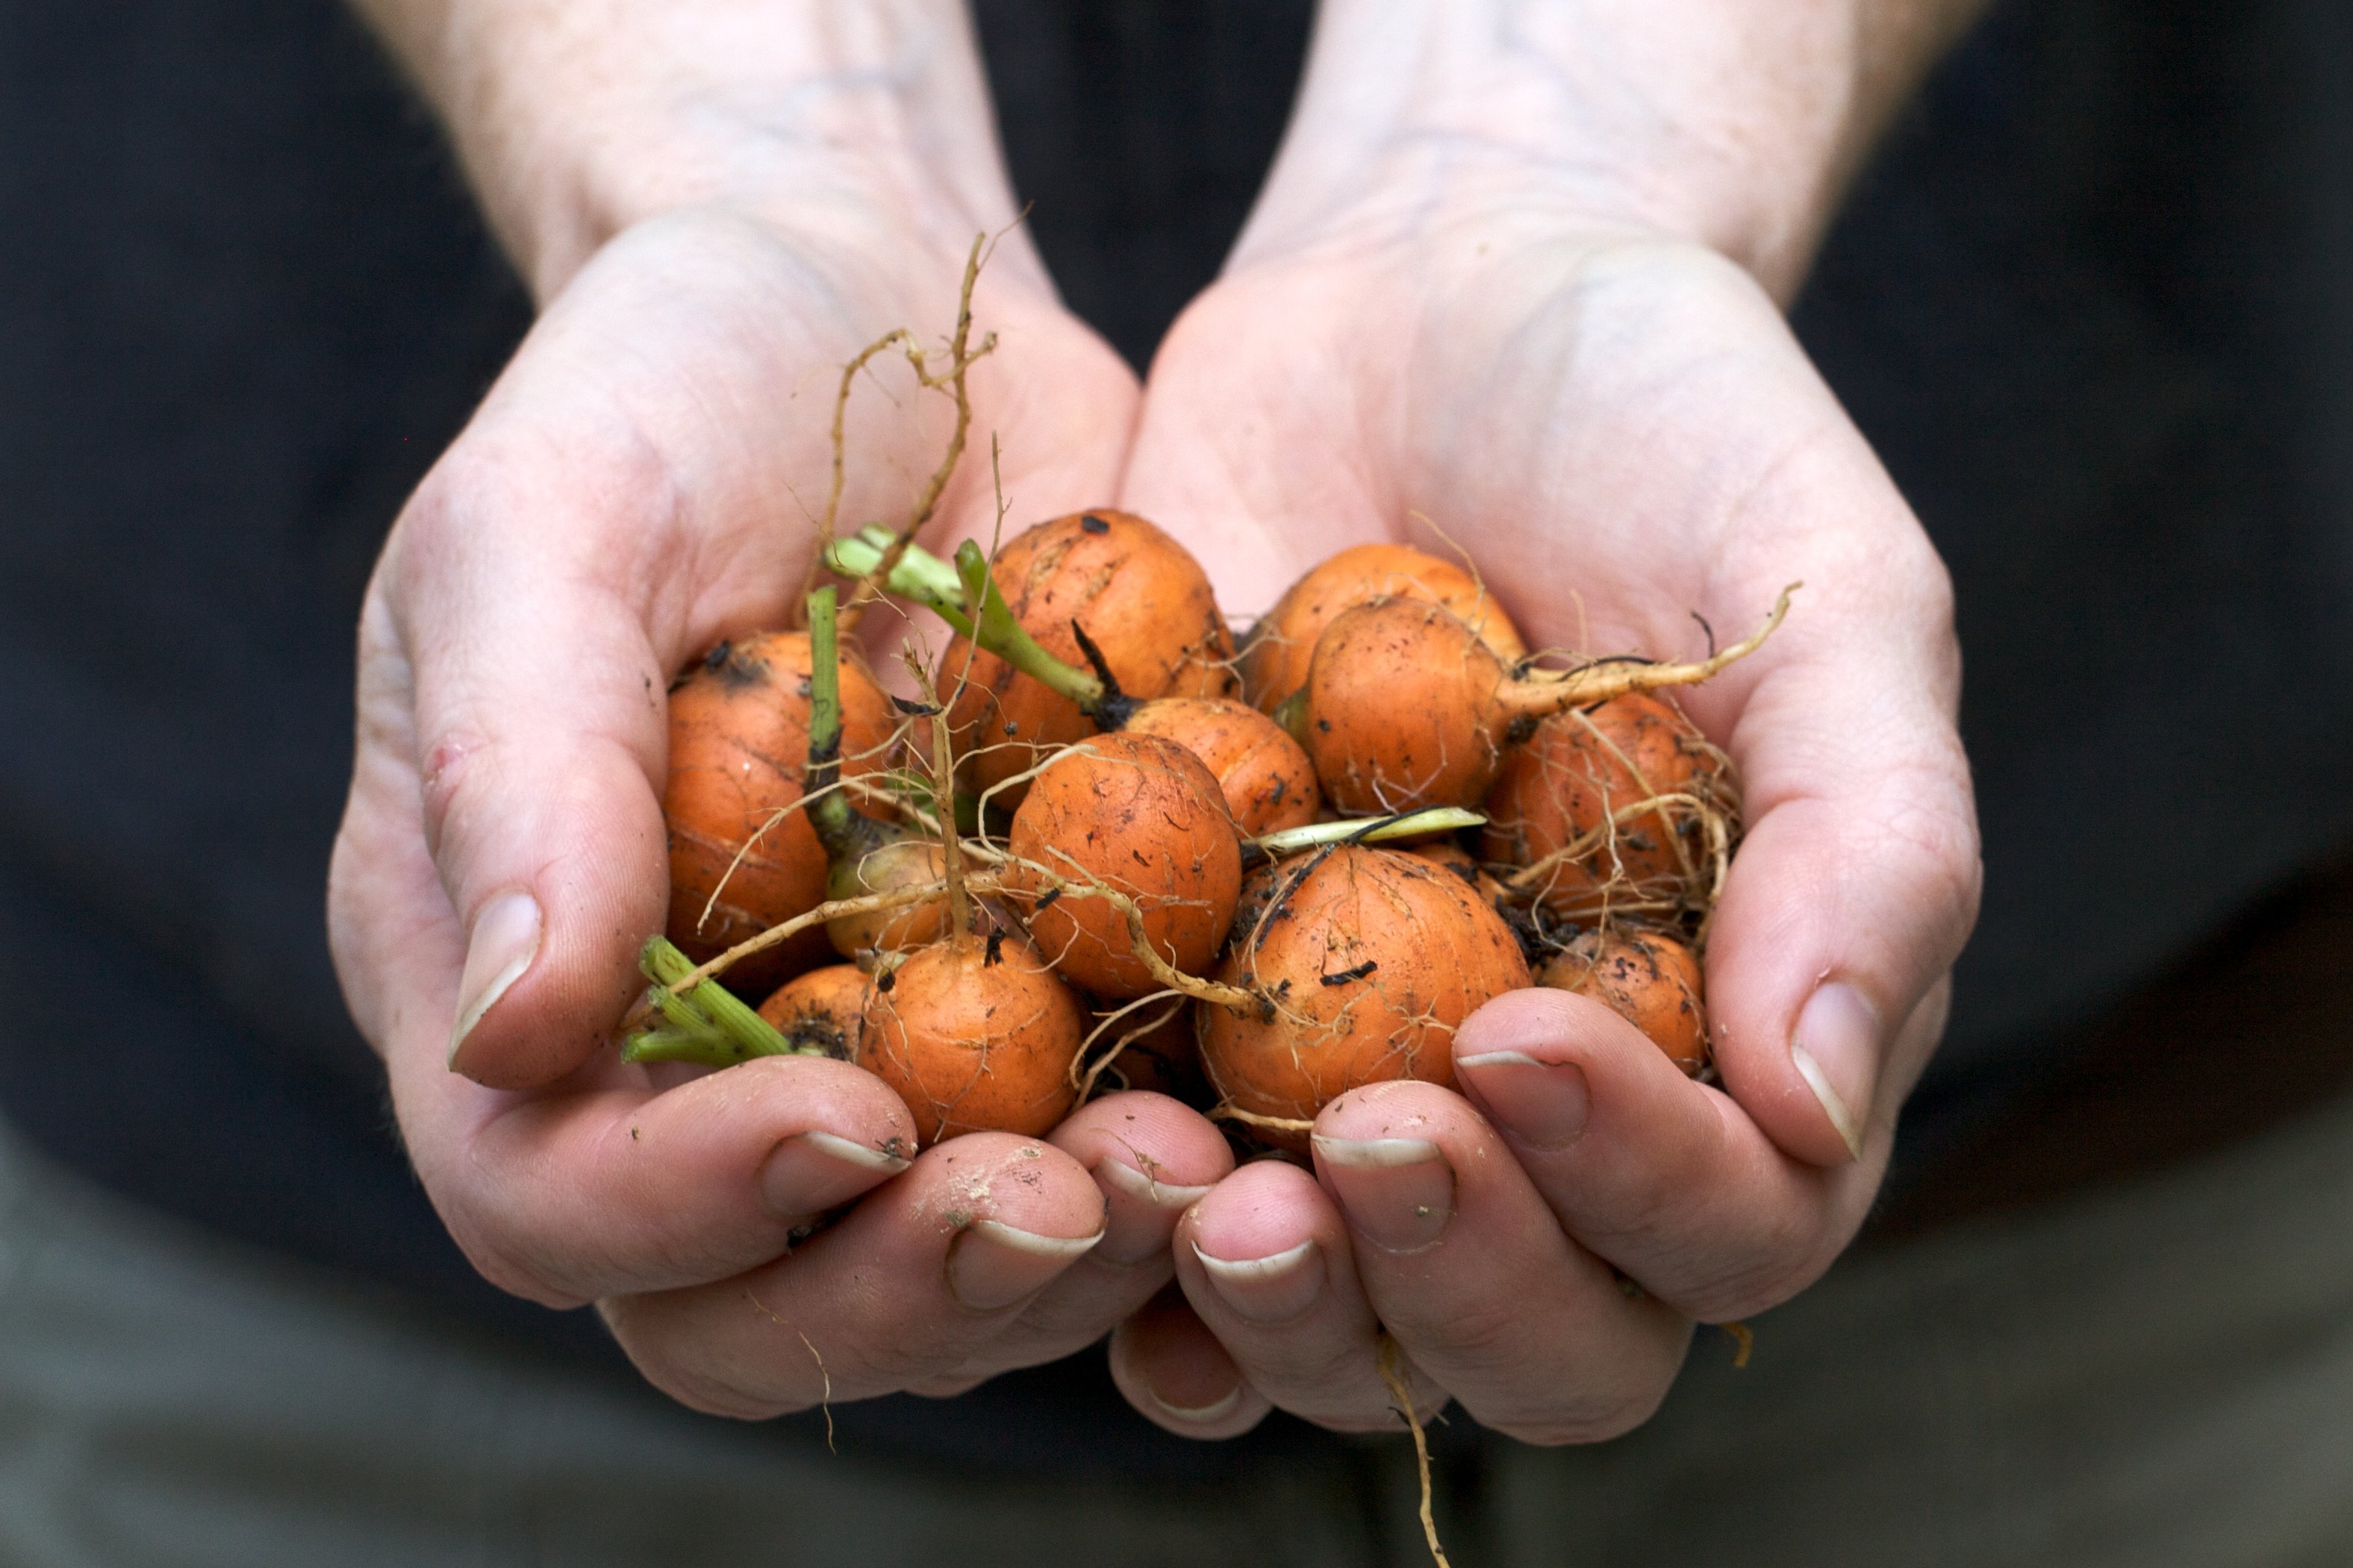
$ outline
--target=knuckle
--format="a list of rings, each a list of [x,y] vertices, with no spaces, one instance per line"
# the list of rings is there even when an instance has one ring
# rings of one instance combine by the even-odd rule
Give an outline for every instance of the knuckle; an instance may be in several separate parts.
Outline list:
[[[1413,1342],[1432,1345],[1450,1367],[1462,1367],[1479,1374],[1515,1367],[1525,1360],[1529,1320],[1524,1303],[1499,1300],[1453,1304],[1440,1321],[1406,1329]]]
[[[1668,1384],[1662,1380],[1653,1387],[1606,1400],[1522,1416],[1474,1412],[1480,1421],[1515,1439],[1536,1447],[1565,1447],[1601,1443],[1620,1437],[1647,1423],[1663,1401]]]
[[[675,1401],[702,1414],[744,1421],[766,1419],[806,1407],[809,1400],[763,1394],[696,1363],[680,1337],[647,1321],[629,1297],[601,1300],[597,1307],[616,1342],[648,1383]]]
[[[1792,1224],[1788,1235],[1748,1252],[1739,1266],[1703,1278],[1660,1298],[1678,1312],[1702,1321],[1722,1321],[1749,1318],[1789,1300],[1820,1279],[1843,1248],[1843,1238]]]
[[[484,1212],[478,1198],[427,1175],[423,1178],[449,1234],[468,1261],[484,1279],[503,1291],[554,1310],[569,1310],[586,1304],[595,1293],[567,1285],[563,1273],[514,1234],[514,1227]]]
[[[1614,1359],[1597,1372],[1590,1369],[1582,1376],[1566,1369],[1553,1380],[1521,1373],[1503,1397],[1463,1402],[1478,1421],[1535,1446],[1556,1447],[1603,1442],[1621,1436],[1646,1423],[1659,1410],[1681,1366],[1687,1333],[1672,1354],[1635,1353]]]

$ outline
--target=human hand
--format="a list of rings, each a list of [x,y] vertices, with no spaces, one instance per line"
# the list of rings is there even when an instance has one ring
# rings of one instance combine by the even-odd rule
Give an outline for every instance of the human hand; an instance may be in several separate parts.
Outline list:
[[[943,1392],[1080,1348],[1164,1284],[1176,1214],[1230,1164],[1215,1130],[1169,1100],[1127,1095],[1090,1105],[1048,1140],[974,1135],[905,1159],[913,1133],[905,1108],[878,1079],[832,1060],[771,1058],[714,1074],[621,1065],[607,1034],[637,988],[637,947],[664,922],[664,686],[689,659],[721,638],[778,623],[801,587],[831,466],[828,432],[839,365],[887,329],[946,321],[973,234],[1012,223],[955,6],[879,6],[797,39],[771,6],[708,3],[535,8],[465,4],[414,35],[476,51],[412,60],[446,108],[489,205],[545,309],[479,414],[405,510],[378,564],[363,615],[357,762],[330,888],[333,950],[355,1017],[385,1060],[398,1121],[423,1184],[467,1256],[499,1286],[555,1307],[598,1300],[621,1343],[652,1381],[695,1406],[748,1416],[901,1389]],[[1005,345],[971,374],[976,441],[1003,433],[1007,493],[1028,512],[1099,502],[1120,468],[1136,394],[1125,368],[1060,307],[1018,233],[984,275],[975,312]],[[936,396],[855,404],[844,519],[901,518],[943,450],[949,408]],[[983,531],[995,516],[987,463],[967,463],[944,500],[943,528]],[[856,1202],[839,1224],[796,1246],[815,1218]]]
[[[1450,1394],[1482,1423],[1535,1442],[1605,1437],[1646,1417],[1680,1366],[1693,1321],[1746,1318],[1810,1283],[1852,1237],[1885,1168],[1897,1111],[1941,1032],[1950,968],[1974,917],[1978,867],[1968,775],[1954,727],[1959,674],[1946,574],[1914,519],[1778,314],[1850,153],[1839,127],[1742,98],[1741,82],[1803,83],[1813,41],[1702,25],[1693,0],[1634,18],[1553,6],[1486,55],[1440,11],[1330,7],[1290,142],[1225,277],[1180,321],[1154,367],[1122,501],[1196,540],[1229,605],[1262,607],[1306,564],[1366,538],[1460,546],[1535,646],[1677,656],[1699,652],[1695,613],[1729,637],[1746,633],[1792,580],[1808,585],[1765,648],[1680,700],[1741,770],[1748,829],[1713,923],[1704,977],[1721,1088],[1691,1083],[1627,1023],[1585,998],[1534,990],[1497,999],[1464,1023],[1453,1046],[1460,1093],[1409,1081],[1345,1094],[1316,1118],[1314,1173],[1273,1162],[1246,1165],[1190,1210],[1177,1232],[1177,1272],[1193,1315],[1159,1309],[1115,1342],[1114,1369],[1137,1406],[1173,1430],[1214,1436],[1247,1428],[1272,1405],[1341,1429],[1393,1423],[1376,1352],[1384,1327],[1403,1347],[1424,1413]]]

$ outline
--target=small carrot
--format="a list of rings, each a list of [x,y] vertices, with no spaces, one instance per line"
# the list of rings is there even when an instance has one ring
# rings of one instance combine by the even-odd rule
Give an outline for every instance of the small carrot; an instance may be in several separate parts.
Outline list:
[[[1065,749],[1040,770],[1014,816],[1007,846],[1014,862],[1005,874],[1007,883],[1030,892],[1030,934],[1060,972],[1099,998],[1138,997],[1160,986],[1153,970],[1136,954],[1124,908],[1086,894],[1093,887],[1108,888],[1140,905],[1145,941],[1176,969],[1191,972],[1205,967],[1227,938],[1241,881],[1240,842],[1217,782],[1190,751],[1155,736],[1123,732],[1095,736]]]
[[[1546,717],[1630,693],[1699,682],[1755,650],[1785,616],[1792,586],[1784,591],[1761,627],[1748,638],[1695,663],[1659,663],[1632,658],[1602,659],[1569,670],[1514,673],[1465,623],[1440,605],[1398,598],[1351,608],[1333,620],[1317,644],[1305,692],[1302,733],[1327,799],[1343,812],[1401,811],[1430,805],[1470,805],[1483,798],[1501,768],[1505,749]]]
[[[1221,984],[1255,994],[1259,1005],[1202,1005],[1198,1015],[1202,1063],[1226,1110],[1266,1142],[1299,1152],[1306,1147],[1305,1125],[1329,1100],[1367,1083],[1408,1077],[1446,1086],[1452,1082],[1451,1037],[1463,1017],[1493,996],[1530,984],[1518,939],[1491,904],[1452,870],[1407,853],[1343,843],[1254,871],[1236,916],[1234,943],[1214,975]]]
[[[1631,1023],[1688,1076],[1699,1077],[1711,1063],[1699,963],[1689,948],[1666,934],[1633,927],[1608,932],[1586,931],[1544,965],[1537,977],[1539,985],[1577,993],[1606,1004]]]
[[[670,689],[669,768],[663,806],[668,829],[672,894],[667,934],[691,958],[704,959],[816,906],[826,898],[828,858],[800,805],[808,742],[812,658],[806,633],[772,633],[720,644],[694,665]],[[871,772],[894,727],[886,699],[869,675],[854,667],[840,684],[843,749],[852,773]],[[810,932],[773,951],[732,979],[757,994],[826,955],[823,935]]]
[[[1246,699],[1271,715],[1306,681],[1315,646],[1328,624],[1345,610],[1381,599],[1406,598],[1441,605],[1470,626],[1506,667],[1518,664],[1528,652],[1521,635],[1476,575],[1456,563],[1407,546],[1389,543],[1367,543],[1344,549],[1310,570],[1290,587],[1244,639],[1239,663]]]

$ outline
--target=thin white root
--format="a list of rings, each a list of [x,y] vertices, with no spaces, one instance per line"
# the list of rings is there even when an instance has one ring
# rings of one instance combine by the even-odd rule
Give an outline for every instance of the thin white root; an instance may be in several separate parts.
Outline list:
[[[1535,718],[1601,702],[1632,693],[1701,682],[1757,650],[1781,624],[1789,608],[1791,595],[1804,584],[1794,582],[1781,591],[1771,612],[1756,633],[1704,660],[1686,663],[1656,663],[1637,659],[1605,659],[1567,671],[1532,671],[1497,694],[1509,711]]]

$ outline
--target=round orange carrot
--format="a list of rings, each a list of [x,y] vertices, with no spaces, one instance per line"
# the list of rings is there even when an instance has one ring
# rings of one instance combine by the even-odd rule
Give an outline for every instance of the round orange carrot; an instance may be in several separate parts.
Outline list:
[[[869,978],[853,964],[840,963],[813,969],[785,984],[762,1003],[756,1012],[797,1050],[818,1050],[839,1060],[854,1060],[860,1037],[863,999]]]
[[[1484,857],[1528,868],[1524,890],[1556,917],[1588,921],[1608,910],[1641,910],[1664,918],[1681,909],[1704,909],[1712,885],[1715,850],[1706,830],[1711,814],[1719,820],[1728,847],[1739,806],[1728,761],[1673,704],[1651,694],[1633,693],[1545,719],[1525,743],[1511,750],[1485,802]]]
[[[1165,696],[1226,696],[1235,691],[1231,641],[1205,573],[1181,545],[1146,520],[1124,512],[1100,509],[1039,523],[1006,543],[991,563],[992,574],[1016,620],[1042,647],[1067,665],[1084,658],[1072,624],[1082,624],[1123,691],[1137,700]],[[1037,765],[1040,749],[1075,742],[1096,729],[1073,700],[1021,677],[1000,658],[957,638],[942,659],[943,684],[959,681],[951,710],[976,790],[987,790]],[[1007,790],[1005,805],[1016,805],[1020,785]]]
[[[698,962],[818,905],[826,898],[828,859],[815,832],[800,809],[810,717],[811,654],[806,633],[775,633],[720,644],[670,689],[669,776],[664,796],[672,890],[668,935]],[[844,765],[854,773],[872,772],[894,728],[886,700],[865,671],[852,665],[841,679]],[[823,934],[813,931],[754,959],[730,979],[755,994],[828,953]]]
[[[1191,752],[1158,737],[1122,732],[1091,737],[1057,754],[1038,774],[1014,819],[1007,846],[1017,862],[1005,875],[1008,884],[1028,889],[1033,898],[1030,933],[1059,971],[1099,998],[1134,998],[1160,986],[1151,969],[1135,952],[1126,910],[1087,890],[1099,885],[1132,900],[1141,910],[1145,942],[1175,968],[1193,973],[1205,967],[1228,935],[1241,879],[1240,841],[1216,780]]]
[[[1506,666],[1515,665],[1528,651],[1518,631],[1475,575],[1456,563],[1401,544],[1366,543],[1342,550],[1303,574],[1250,631],[1240,657],[1240,669],[1246,699],[1270,714],[1305,683],[1316,643],[1329,623],[1345,610],[1379,599],[1402,598],[1440,605],[1468,625]]]
[[[1038,1135],[1056,1126],[1077,1098],[1070,1071],[1083,1037],[1084,1012],[1074,995],[1020,937],[999,934],[989,939],[944,942],[915,951],[874,982],[865,998],[859,1061],[893,1089],[910,1108],[923,1147],[959,1133],[987,1129]]]
[[[1627,928],[1608,932],[1588,931],[1546,963],[1537,977],[1540,985],[1585,994],[1613,1008],[1661,1048],[1688,1076],[1698,1077],[1711,1062],[1699,963],[1688,947],[1662,932]]]
[[[1472,805],[1484,796],[1501,767],[1504,750],[1547,716],[1623,695],[1703,680],[1760,646],[1788,611],[1787,589],[1759,631],[1702,661],[1674,665],[1624,658],[1598,661],[1569,670],[1514,673],[1465,623],[1440,606],[1401,598],[1358,605],[1333,619],[1317,644],[1305,691],[1302,734],[1328,801],[1345,813],[1396,812],[1429,805]]]
[[[1529,973],[1516,937],[1493,908],[1453,871],[1409,854],[1346,844],[1254,871],[1236,917],[1234,944],[1215,974],[1219,983],[1257,993],[1261,1007],[1203,1005],[1198,1010],[1202,1060],[1212,1085],[1258,1137],[1295,1151],[1306,1147],[1303,1131],[1267,1123],[1308,1121],[1329,1100],[1366,1083],[1405,1078],[1452,1084],[1451,1036],[1463,1018],[1491,997],[1530,984]]]

